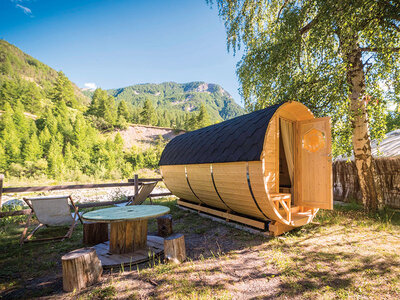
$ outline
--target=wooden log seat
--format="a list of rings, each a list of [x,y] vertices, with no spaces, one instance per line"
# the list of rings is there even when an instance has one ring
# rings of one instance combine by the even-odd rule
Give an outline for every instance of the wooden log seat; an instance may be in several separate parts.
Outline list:
[[[164,239],[164,252],[165,260],[168,262],[179,263],[183,262],[186,258],[186,252],[184,235],[182,234],[174,234]]]
[[[158,230],[158,236],[162,237],[166,237],[171,235],[173,233],[172,222],[172,215],[168,214],[157,218]]]
[[[98,257],[94,248],[88,247],[75,250],[66,254],[61,258],[62,262],[63,276],[63,289],[67,292],[78,291],[97,282],[101,277],[103,269],[100,261]]]

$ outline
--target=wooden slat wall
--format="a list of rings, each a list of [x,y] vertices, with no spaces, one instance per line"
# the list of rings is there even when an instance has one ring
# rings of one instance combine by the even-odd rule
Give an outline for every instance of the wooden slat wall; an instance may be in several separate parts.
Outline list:
[[[234,211],[261,219],[266,219],[256,206],[250,192],[247,180],[247,162],[234,162],[232,163],[219,163],[213,164],[214,177],[217,189],[222,198]]]
[[[196,203],[200,203],[200,201],[194,196],[187,183],[185,172],[185,165],[167,165],[163,166],[159,166],[165,183],[168,189],[175,195],[180,198],[192,201]]]
[[[270,121],[264,140],[264,147],[259,161],[245,162],[217,163],[212,164],[215,185],[221,197],[228,207],[235,212],[261,219],[269,219],[284,222],[271,200],[269,194],[279,193],[279,117],[281,116],[294,121],[301,120],[312,119],[313,115],[304,105],[294,102],[281,106]],[[199,197],[201,201],[194,197],[192,192],[188,186],[185,174],[185,166],[181,165],[167,166],[160,166],[165,184],[175,195],[181,198],[198,203],[204,202],[205,204],[222,209],[226,209],[226,207],[220,200],[213,185],[211,175],[210,164],[186,165],[189,182],[195,194]],[[247,178],[247,166],[248,168],[251,187],[257,206],[250,191]]]
[[[276,214],[276,211],[273,204],[271,203],[268,192],[267,192],[263,166],[263,161],[255,161],[253,162],[249,162],[249,173],[253,194],[259,206],[262,211],[268,218],[272,220],[276,220],[280,218],[280,216]]]
[[[191,186],[196,195],[206,204],[218,208],[227,210],[229,209],[219,198],[216,192],[212,181],[210,164],[198,164],[194,165],[186,165],[188,177]]]

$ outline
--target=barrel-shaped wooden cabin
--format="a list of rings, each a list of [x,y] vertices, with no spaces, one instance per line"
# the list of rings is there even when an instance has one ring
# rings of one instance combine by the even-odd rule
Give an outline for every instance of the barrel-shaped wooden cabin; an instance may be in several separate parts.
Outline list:
[[[159,163],[164,182],[170,191],[179,198],[178,205],[228,220],[238,222],[277,235],[299,226],[305,225],[311,221],[319,209],[332,209],[332,175],[330,118],[314,118],[313,114],[305,105],[294,101],[275,105],[210,126],[178,136],[171,140],[164,149]]]

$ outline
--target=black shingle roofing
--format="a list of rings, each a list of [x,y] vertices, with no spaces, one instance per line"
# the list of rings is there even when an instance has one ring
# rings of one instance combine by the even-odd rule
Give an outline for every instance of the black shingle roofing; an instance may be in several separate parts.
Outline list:
[[[213,125],[178,136],[171,140],[166,146],[161,156],[159,165],[199,164],[204,163],[215,163],[245,161],[259,161],[263,148],[264,138],[270,120],[275,112],[281,104],[278,104]]]

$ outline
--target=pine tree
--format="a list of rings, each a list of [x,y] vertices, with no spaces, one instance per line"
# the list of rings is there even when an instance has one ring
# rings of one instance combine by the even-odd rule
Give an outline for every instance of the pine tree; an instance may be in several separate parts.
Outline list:
[[[69,170],[75,169],[76,165],[76,163],[74,159],[74,150],[70,143],[67,143],[65,147],[64,154],[64,163],[67,169],[71,169]]]
[[[210,125],[211,123],[210,117],[206,108],[203,102],[200,107],[200,109],[199,113],[197,117],[197,128],[202,128]]]
[[[118,115],[118,117],[122,117],[121,116],[125,118],[125,120],[129,120],[130,119],[130,115],[127,104],[125,100],[123,100],[119,102],[117,111]]]
[[[190,131],[193,130],[197,129],[198,127],[198,118],[195,114],[191,114],[193,115],[188,119],[186,129]]]
[[[44,154],[47,155],[49,152],[51,138],[52,136],[47,126],[40,132],[39,137],[39,142]]]
[[[0,124],[1,132],[0,136],[4,142],[4,148],[6,155],[7,159],[7,163],[11,163],[20,161],[21,157],[20,149],[21,143],[18,132],[15,125],[13,118],[14,111],[12,109],[8,101],[5,105],[5,111],[0,120]]]
[[[140,114],[141,124],[152,125],[157,122],[156,118],[155,111],[154,107],[150,99],[146,99],[144,103],[143,109],[141,113]]]
[[[59,140],[60,138],[56,136],[51,138],[48,156],[47,158],[48,162],[48,169],[49,175],[53,176],[54,178],[58,178],[62,174],[63,164],[62,146]]]
[[[77,107],[77,101],[74,92],[72,84],[62,71],[58,71],[58,76],[55,83],[52,91],[50,97],[56,105],[59,105],[62,101],[67,105],[71,107]]]
[[[25,144],[22,150],[22,156],[25,162],[26,161],[30,161],[34,162],[40,158],[42,154],[42,150],[37,136],[36,133],[33,133]]]
[[[104,119],[105,122],[107,122],[109,127],[116,124],[117,116],[117,110],[115,104],[115,99],[106,93],[108,92],[99,88],[95,90],[92,99],[92,101],[87,112],[87,114],[93,115],[100,118]]]
[[[115,135],[114,142],[115,148],[118,154],[122,154],[124,143],[122,137],[119,132]]]
[[[0,172],[4,173],[7,169],[7,156],[4,147],[2,143],[0,143]]]

